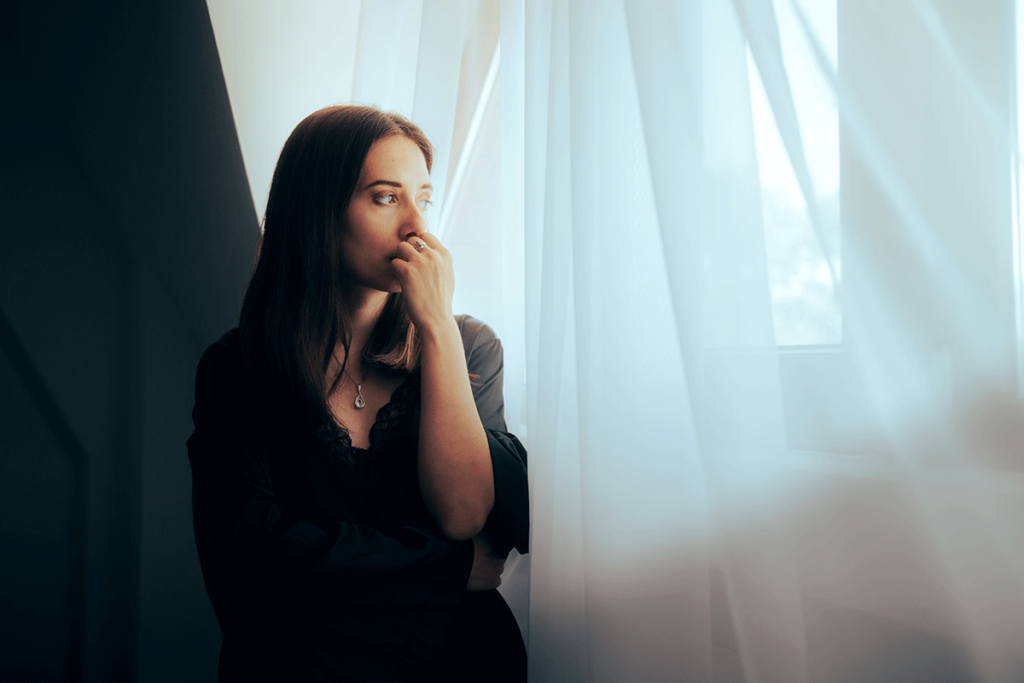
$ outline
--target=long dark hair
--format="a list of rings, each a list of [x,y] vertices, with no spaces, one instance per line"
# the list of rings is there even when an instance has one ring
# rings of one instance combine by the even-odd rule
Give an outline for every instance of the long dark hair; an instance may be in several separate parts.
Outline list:
[[[432,148],[422,130],[400,115],[362,106],[336,106],[322,109],[306,117],[292,132],[282,150],[274,172],[254,271],[248,284],[241,309],[239,325],[243,358],[249,371],[273,391],[279,405],[288,405],[296,411],[294,415],[322,425],[331,419],[327,401],[330,390],[326,375],[337,342],[344,346],[347,365],[351,339],[348,312],[345,308],[341,242],[345,214],[368,153],[374,142],[391,135],[404,135],[417,144],[423,153],[428,171],[432,165]],[[419,341],[403,305],[401,293],[391,293],[367,344],[363,362],[392,371],[411,371],[419,364]]]

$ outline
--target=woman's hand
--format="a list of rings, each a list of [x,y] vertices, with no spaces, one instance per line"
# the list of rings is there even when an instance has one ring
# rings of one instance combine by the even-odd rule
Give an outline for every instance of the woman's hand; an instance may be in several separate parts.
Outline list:
[[[411,236],[399,246],[399,256],[391,261],[396,271],[410,319],[417,328],[424,331],[439,324],[450,324],[453,318],[452,305],[454,290],[454,273],[451,255],[434,235],[426,233]],[[423,248],[417,250],[416,245],[421,243]]]
[[[488,438],[474,400],[461,333],[451,309],[454,290],[454,279],[451,255],[435,237],[425,232],[410,235],[400,246],[397,258],[391,260],[403,292],[404,304],[420,340],[421,414],[419,429],[418,476],[423,501],[445,536],[453,540],[466,540],[479,535],[494,504],[493,470]],[[480,590],[496,587],[503,564],[475,539],[477,561],[470,584],[471,589]]]
[[[471,572],[466,589],[470,591],[479,591],[497,588],[501,582],[501,573],[503,572],[505,559],[497,556],[485,532],[482,532],[473,537],[474,549],[474,558]]]

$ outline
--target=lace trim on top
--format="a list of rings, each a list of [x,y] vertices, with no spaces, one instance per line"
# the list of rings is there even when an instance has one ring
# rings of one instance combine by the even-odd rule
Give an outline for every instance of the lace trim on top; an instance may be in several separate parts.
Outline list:
[[[378,453],[383,445],[401,430],[405,421],[412,416],[420,395],[420,372],[418,368],[407,376],[393,393],[389,402],[379,409],[369,432],[369,448],[365,449],[353,446],[351,436],[347,429],[333,421],[322,424],[317,433],[318,439],[343,460],[354,466],[361,466],[370,454]]]

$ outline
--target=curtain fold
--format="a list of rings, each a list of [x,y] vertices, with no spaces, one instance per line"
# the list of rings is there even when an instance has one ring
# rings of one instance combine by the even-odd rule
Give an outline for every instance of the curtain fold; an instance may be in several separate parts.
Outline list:
[[[884,3],[837,2],[838,70],[798,0],[668,3],[627,0],[527,2],[524,13],[524,223],[527,433],[533,460],[533,551],[530,594],[531,681],[707,681],[1016,680],[1021,674],[1022,537],[1013,530],[1024,505],[1022,416],[1017,391],[1010,168],[1008,83],[1015,49],[1002,27],[1012,14],[1005,3],[931,5],[925,0]],[[780,348],[766,248],[768,195],[779,190],[756,143],[749,68],[757,70],[798,196],[794,206],[814,231],[816,267],[842,298],[843,343]],[[822,150],[807,150],[810,117],[791,80],[811,68],[830,89],[841,132],[836,158],[842,239],[838,243],[826,213],[829,185],[819,178]],[[776,14],[795,13],[812,59],[796,66],[784,52]],[[520,34],[503,24],[503,42]]]

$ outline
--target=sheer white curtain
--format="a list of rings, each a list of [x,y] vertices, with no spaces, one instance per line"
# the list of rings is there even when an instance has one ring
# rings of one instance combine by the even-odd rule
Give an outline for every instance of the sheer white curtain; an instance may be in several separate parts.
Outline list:
[[[276,8],[211,0],[210,7],[246,162],[260,211],[276,154],[291,127],[309,111],[332,102],[371,102],[413,116],[439,148],[433,176],[443,201],[434,226],[456,257],[457,307],[494,325],[505,343],[507,420],[531,452],[532,554],[511,560],[502,588],[528,638],[531,681],[707,681],[711,682],[1016,681],[1024,679],[1024,425],[1020,399],[1020,288],[1017,192],[1015,11],[1009,0],[550,0],[358,2]],[[328,34],[326,53],[310,46],[318,31]],[[811,79],[824,104],[804,98]],[[252,71],[253,58],[278,67]],[[278,44],[281,62],[262,53]]]
[[[813,25],[814,2],[760,1],[525,0],[502,3],[502,153],[523,151],[522,169],[503,157],[503,200],[524,205],[526,427],[532,467],[533,533],[529,620],[531,681],[1012,681],[1024,678],[1024,424],[1018,388],[1013,205],[1014,8],[1009,2],[837,1],[838,67]],[[755,139],[748,50],[830,284],[841,303],[842,342],[809,347],[780,347],[765,245],[765,193],[772,191]],[[794,65],[785,58],[776,11],[795,17],[817,78],[827,85],[839,117],[839,241],[811,158],[817,153],[793,94]]]

